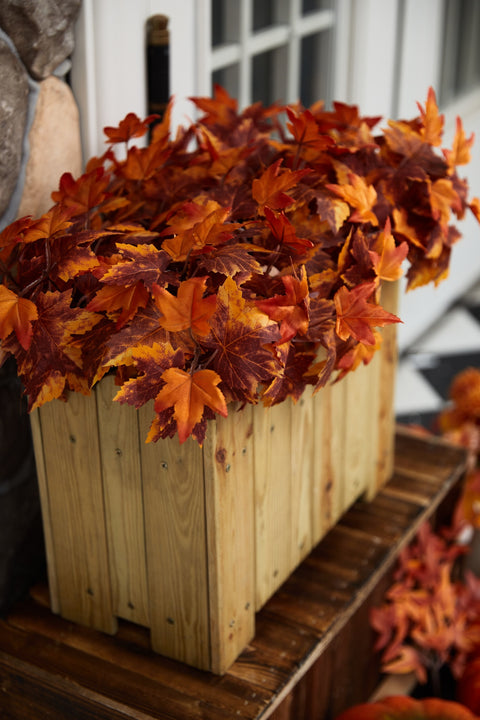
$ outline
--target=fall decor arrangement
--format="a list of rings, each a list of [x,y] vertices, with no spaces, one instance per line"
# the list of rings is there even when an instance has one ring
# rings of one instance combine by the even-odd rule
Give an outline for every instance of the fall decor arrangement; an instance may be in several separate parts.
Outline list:
[[[138,407],[154,399],[155,413],[148,436],[149,441],[177,434],[182,442],[191,434],[202,444],[209,417],[227,415],[229,402],[273,405],[290,396],[297,400],[308,384],[318,390],[335,374],[343,375],[370,359],[381,343],[377,328],[399,320],[381,307],[380,284],[399,278],[406,258],[409,289],[447,276],[451,249],[460,236],[450,218],[461,219],[468,208],[479,218],[479,200],[469,200],[467,184],[457,173],[457,167],[469,162],[473,137],[467,138],[459,119],[452,149],[441,150],[443,123],[432,89],[418,119],[392,122],[375,134],[379,118],[363,118],[355,107],[336,102],[330,112],[320,103],[307,110],[300,106],[262,108],[258,103],[238,112],[236,101],[218,87],[213,99],[195,98],[201,119],[169,138],[169,114],[154,128],[149,146],[138,147],[135,140],[146,134],[153,116],[142,121],[130,113],[118,126],[105,128],[109,148],[102,157],[92,159],[80,179],[64,173],[51,210],[39,219],[21,218],[0,233],[0,334],[2,355],[14,355],[32,409],[73,390],[86,394],[110,369],[117,369],[118,401]]]
[[[470,653],[480,644],[480,580],[470,571],[465,572],[465,578],[456,577],[455,564],[456,559],[467,552],[468,547],[433,531],[430,525],[425,523],[413,543],[401,552],[393,584],[386,593],[385,602],[379,607],[371,609],[371,625],[379,633],[375,649],[382,650],[382,667],[385,672],[396,673],[415,673],[420,683],[426,683],[428,673],[435,691],[439,691],[439,672],[443,666],[448,665],[456,679],[462,675]]]
[[[333,109],[253,105],[241,111],[225,91],[217,87],[213,98],[194,98],[199,120],[169,136],[169,113],[151,129],[154,116],[142,120],[130,113],[117,127],[106,127],[108,151],[90,161],[80,179],[64,173],[51,210],[39,219],[21,218],[0,233],[0,353],[14,357],[29,400],[46,542],[51,606],[64,617],[113,634],[119,617],[149,627],[152,649],[200,668],[223,673],[255,634],[255,614],[360,494],[371,498],[390,476],[393,464],[393,392],[397,282],[406,264],[409,288],[447,277],[451,248],[460,235],[452,222],[470,210],[479,218],[480,201],[468,199],[468,187],[456,168],[469,162],[471,142],[459,120],[452,148],[441,150],[443,123],[432,89],[416,120],[391,122],[378,131],[379,118],[363,118],[356,107],[335,102]],[[150,127],[150,143],[139,146]]]

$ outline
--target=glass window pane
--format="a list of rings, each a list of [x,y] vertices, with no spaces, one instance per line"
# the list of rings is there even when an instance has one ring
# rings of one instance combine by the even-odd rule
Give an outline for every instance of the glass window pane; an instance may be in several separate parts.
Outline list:
[[[239,68],[237,64],[234,64],[217,70],[212,73],[212,91],[215,84],[222,86],[232,97],[238,97],[239,93]]]
[[[305,107],[309,107],[318,100],[323,100],[327,106],[332,98],[330,97],[331,89],[330,79],[332,74],[331,61],[332,30],[328,30],[302,38],[301,52],[300,100]]]
[[[285,101],[286,96],[287,62],[287,52],[285,47],[279,48],[255,55],[252,59],[252,77],[251,90],[252,102],[260,101],[265,105],[270,105],[277,101]]]
[[[478,39],[480,32],[480,3],[476,0],[447,0],[445,5],[444,26],[443,58],[440,88],[440,103],[444,105],[480,85],[480,50]]]
[[[238,41],[239,25],[239,15],[240,3],[235,0],[211,0],[211,17],[212,47],[216,47],[222,45]]]
[[[252,31],[256,32],[272,26],[278,24],[284,23],[288,21],[288,4],[281,0],[253,0],[252,15]]]
[[[333,4],[333,0],[302,0],[302,14],[305,15],[317,11],[327,9],[332,9]]]

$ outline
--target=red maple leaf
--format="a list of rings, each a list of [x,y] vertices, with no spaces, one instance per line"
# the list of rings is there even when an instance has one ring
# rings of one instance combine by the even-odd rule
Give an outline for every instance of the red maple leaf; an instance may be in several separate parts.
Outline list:
[[[372,282],[359,285],[350,290],[343,286],[336,293],[334,299],[337,316],[336,329],[337,335],[343,340],[353,337],[358,341],[370,345],[375,345],[375,336],[372,328],[378,326],[400,322],[399,318],[373,303],[368,301],[376,290],[376,283]]]
[[[300,254],[302,254],[314,246],[313,242],[306,238],[301,238],[296,235],[295,228],[283,212],[275,213],[267,205],[264,210],[266,218],[274,236],[281,245]]]
[[[278,372],[279,364],[272,350],[267,346],[276,342],[280,335],[277,323],[272,321],[252,304],[247,305],[238,286],[230,277],[220,288],[217,295],[217,308],[210,322],[211,334],[204,345],[213,351],[213,366],[231,392],[233,399],[254,402],[258,383],[272,379]]]
[[[280,323],[281,336],[278,342],[279,344],[286,343],[298,334],[305,334],[309,324],[308,302],[309,292],[305,267],[301,266],[301,279],[289,275],[281,277],[286,293],[285,295],[276,295],[270,299],[256,301],[257,307],[264,312],[273,320]]]

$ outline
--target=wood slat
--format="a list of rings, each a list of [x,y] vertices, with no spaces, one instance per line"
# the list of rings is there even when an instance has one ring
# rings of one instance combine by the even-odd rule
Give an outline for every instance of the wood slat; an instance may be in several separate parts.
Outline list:
[[[157,443],[142,444],[141,449],[146,546],[146,559],[148,570],[149,611],[152,647],[167,656],[173,657],[201,668],[210,668],[210,645],[208,583],[203,466],[202,452],[196,441],[190,438],[181,446],[177,437]],[[151,418],[151,408],[145,407],[139,410],[142,437],[146,437]]]
[[[369,497],[373,497],[377,489],[381,487],[392,474],[394,465],[393,445],[395,434],[394,396],[395,392],[395,381],[397,362],[397,331],[395,323],[381,329],[382,345],[380,356],[379,388],[378,427],[378,470],[376,488],[371,485]],[[398,313],[399,293],[399,281],[393,283],[389,282],[384,282],[381,287],[381,302],[384,309],[394,314]]]
[[[52,526],[48,490],[47,477],[45,467],[45,461],[39,411],[35,410],[29,415],[32,434],[32,439],[36,463],[36,472],[41,502],[41,508],[47,565],[50,606],[53,612],[60,613],[60,608],[56,564],[54,552],[53,530]]]
[[[210,668],[213,672],[224,673],[252,638],[255,631],[255,556],[253,459],[252,413],[249,407],[240,412],[231,409],[225,422],[212,425],[204,446],[205,497],[206,507],[206,533],[208,553],[208,581],[211,649]]]
[[[256,600],[256,608],[259,609],[288,575],[295,566],[299,556],[298,547],[295,547],[293,523],[291,518],[292,492],[291,464],[292,460],[292,406],[290,402],[285,402],[270,408],[259,406],[253,407],[254,429],[255,524]]]
[[[106,523],[108,542],[110,574],[112,588],[114,612],[119,617],[148,626],[149,619],[142,482],[138,414],[135,408],[112,401],[117,389],[114,383],[114,378],[109,376],[96,386],[97,408],[99,423],[101,461],[106,514]]]
[[[103,492],[101,480],[101,466],[97,426],[97,415],[94,397],[86,397],[74,392],[67,403],[58,402],[45,404],[39,411],[45,468],[48,479],[48,513],[52,528],[53,547],[58,603],[59,610],[67,618],[111,633],[116,631],[116,622],[113,610],[110,582]]]

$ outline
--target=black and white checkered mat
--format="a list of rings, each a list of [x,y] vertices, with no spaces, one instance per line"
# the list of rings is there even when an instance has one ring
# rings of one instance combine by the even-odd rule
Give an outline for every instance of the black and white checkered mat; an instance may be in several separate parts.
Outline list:
[[[419,340],[400,356],[396,384],[395,410],[398,423],[419,424],[430,429],[434,429],[434,422],[439,412],[447,404],[450,385],[454,377],[464,369],[471,366],[480,368],[480,282],[462,298]]]

